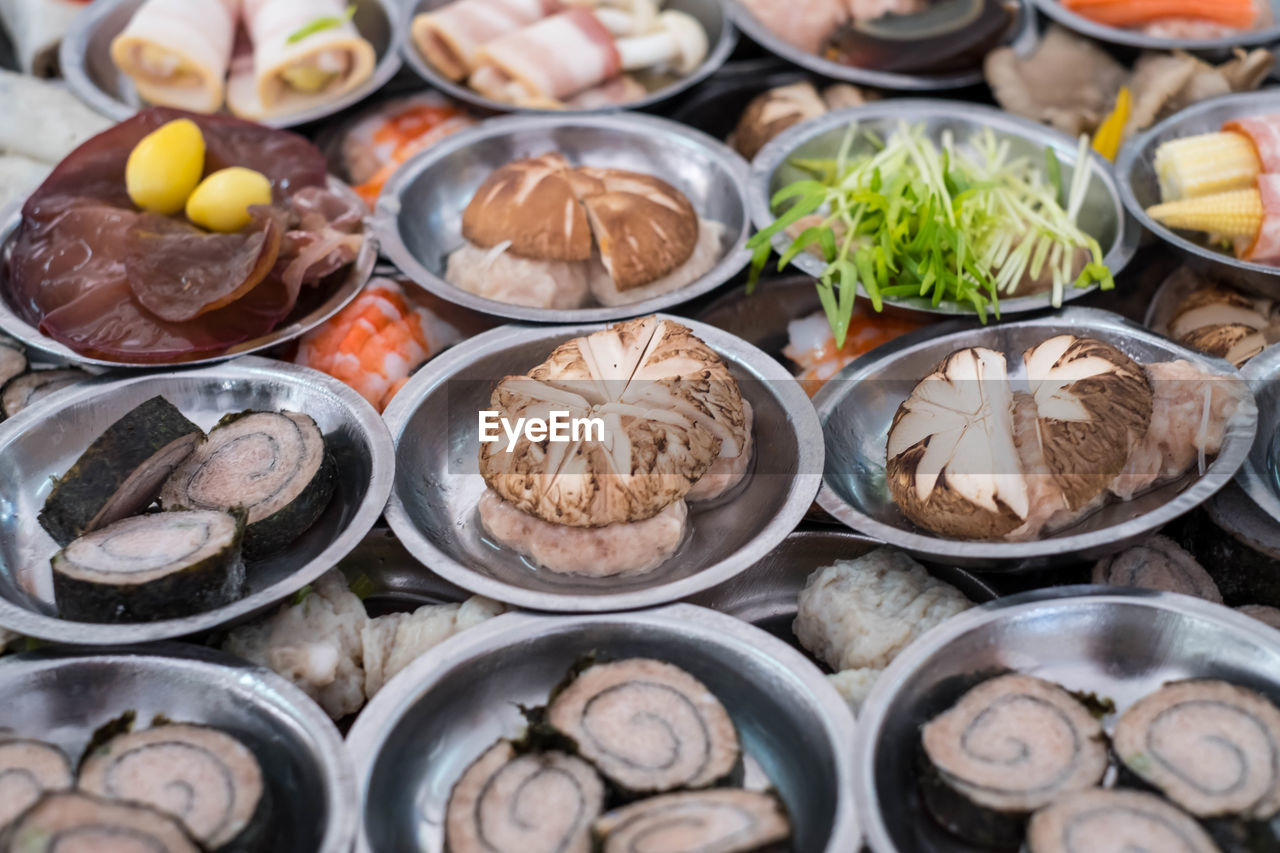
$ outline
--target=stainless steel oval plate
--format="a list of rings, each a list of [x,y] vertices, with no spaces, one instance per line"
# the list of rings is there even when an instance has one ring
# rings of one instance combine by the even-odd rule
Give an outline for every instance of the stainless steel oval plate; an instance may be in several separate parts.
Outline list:
[[[1060,0],[1032,0],[1037,10],[1049,18],[1080,34],[1107,43],[1136,49],[1167,51],[1180,50],[1215,55],[1225,55],[1235,48],[1263,47],[1280,40],[1280,22],[1251,30],[1240,31],[1214,38],[1173,38],[1149,35],[1138,29],[1114,27],[1098,23],[1067,9]],[[1265,4],[1273,21],[1280,20],[1280,2],[1271,0]]]
[[[1063,186],[1069,185],[1076,165],[1077,142],[1041,124],[1022,119],[995,108],[954,101],[919,99],[886,100],[833,112],[791,128],[770,141],[752,161],[750,187],[751,217],[760,230],[776,221],[769,201],[779,189],[806,175],[789,163],[794,158],[835,158],[850,126],[855,125],[861,130],[875,132],[884,139],[901,122],[925,125],[928,136],[936,141],[948,131],[961,140],[988,126],[1010,144],[1010,155],[1031,157],[1033,162],[1043,162],[1045,148],[1053,150],[1061,166]],[[1105,265],[1117,276],[1136,252],[1140,231],[1126,214],[1109,162],[1090,150],[1088,167],[1092,176],[1077,220],[1100,244]],[[1012,315],[1051,307],[1048,293],[999,299],[1001,315]],[[972,311],[952,302],[934,307],[928,299],[894,300],[895,305],[932,313],[972,315]],[[811,276],[818,277],[827,266],[821,259],[803,251],[791,263]],[[782,232],[773,238],[774,249],[781,255],[793,241]],[[1095,289],[1065,287],[1064,300],[1075,299]]]
[[[1051,316],[984,328],[927,329],[904,336],[849,365],[814,398],[826,441],[826,473],[818,501],[823,508],[852,528],[928,560],[992,571],[1040,567],[1054,563],[1087,560],[1121,549],[1202,503],[1235,477],[1253,442],[1258,412],[1238,373],[1228,363],[1186,350],[1153,333],[1108,312],[1073,307]],[[1115,346],[1141,363],[1184,358],[1239,387],[1245,398],[1229,424],[1222,449],[1200,477],[1193,473],[1123,502],[1111,503],[1077,524],[1042,539],[1026,542],[951,540],[921,530],[905,519],[889,495],[884,473],[886,437],[895,412],[918,382],[949,353],[966,346],[986,346],[1001,352],[1016,353],[1053,336],[1066,333],[1092,336]]]
[[[390,490],[394,450],[386,428],[373,408],[353,390],[326,375],[294,365],[251,357],[228,363],[180,373],[117,374],[91,379],[41,402],[0,425],[0,626],[23,635],[67,644],[114,645],[189,636],[248,617],[284,599],[323,574],[355,547],[378,519]],[[133,624],[102,624],[62,620],[55,615],[49,559],[58,548],[36,520],[50,489],[50,477],[63,473],[106,428],[136,406],[155,395],[162,395],[206,431],[225,414],[247,410],[289,410],[308,414],[318,422],[339,469],[338,487],[324,516],[284,552],[249,565],[247,595],[224,607],[179,619]]]
[[[793,649],[737,619],[689,605],[625,614],[561,617],[508,614],[496,617],[449,640],[396,676],[367,706],[348,735],[348,749],[356,761],[362,827],[358,851],[444,851],[444,812],[452,787],[465,768],[498,738],[518,736],[524,722],[516,703],[532,707],[545,703],[551,691],[586,653],[595,653],[606,659],[649,657],[672,662],[703,682],[723,702],[738,729],[746,756],[744,785],[759,789],[772,783],[789,808],[795,834],[791,849],[797,853],[846,853],[857,848],[858,834],[849,786],[853,733],[853,717],[819,671]]]
[[[633,577],[587,578],[536,570],[513,551],[491,544],[481,527],[475,507],[486,486],[478,467],[478,411],[488,408],[492,387],[505,376],[523,374],[544,360],[557,345],[600,327],[504,327],[469,339],[430,361],[394,399],[384,414],[397,445],[395,483],[385,517],[411,554],[449,581],[482,595],[530,609],[574,612],[630,609],[674,601],[721,583],[762,557],[796,527],[816,493],[822,467],[821,435],[816,416],[800,386],[776,362],[733,336],[699,323],[677,318],[724,358],[754,409],[756,454],[748,480],[728,498],[690,507],[690,533],[677,553],[654,571]]]
[[[1238,482],[1253,501],[1280,526],[1280,346],[1272,346],[1243,366],[1241,372],[1254,394],[1258,410],[1257,438],[1238,475]]]
[[[1147,215],[1146,208],[1161,201],[1154,161],[1156,150],[1166,141],[1219,130],[1225,121],[1237,118],[1270,114],[1280,111],[1280,90],[1269,88],[1258,91],[1213,98],[1183,109],[1125,143],[1116,159],[1115,174],[1123,203],[1142,226],[1173,247],[1193,266],[1222,275],[1226,283],[1251,289],[1273,297],[1280,296],[1280,267],[1240,260],[1167,228]]]
[[[949,708],[964,692],[983,679],[1014,670],[1114,700],[1119,711],[1173,679],[1219,678],[1259,690],[1280,704],[1280,632],[1219,605],[1171,593],[1091,587],[1067,587],[1010,597],[961,614],[930,631],[898,656],[873,689],[858,720],[855,787],[857,806],[873,853],[972,853],[974,848],[957,842],[934,823],[920,802],[916,765],[921,725]]]
[[[443,299],[487,314],[534,322],[593,322],[637,316],[682,303],[712,290],[737,274],[750,258],[744,247],[751,228],[745,191],[747,163],[725,145],[701,133],[655,116],[627,115],[516,116],[494,119],[441,141],[404,164],[387,183],[376,207],[375,228],[384,252],[413,281]],[[616,306],[565,310],[517,305],[485,298],[455,286],[444,279],[446,256],[463,245],[460,217],[477,189],[490,173],[515,159],[558,150],[574,165],[620,168],[652,175],[668,182],[684,193],[701,216],[725,224],[718,264],[698,280],[681,289],[640,302]]]
[[[275,853],[347,853],[357,832],[354,773],[335,725],[302,692],[274,673],[212,650],[184,644],[163,644],[96,654],[48,649],[0,659],[0,732],[36,739],[61,747],[74,764],[86,748],[95,729],[127,711],[135,711],[139,728],[145,728],[157,714],[175,721],[210,725],[233,735],[253,752],[263,769],[271,811],[266,847]]]
[[[124,29],[145,0],[98,0],[76,18],[61,45],[59,57],[62,72],[72,90],[95,110],[118,121],[128,118],[146,105],[136,91],[131,80],[116,67],[110,55],[111,42]],[[327,104],[296,113],[263,119],[260,123],[275,127],[296,127],[331,116],[357,103],[383,87],[401,67],[401,41],[403,37],[398,25],[401,12],[398,0],[352,0],[355,10],[353,22],[361,34],[374,48],[378,59],[373,75],[365,84]]]
[[[831,79],[888,90],[905,91],[937,91],[962,88],[983,83],[983,73],[980,66],[967,71],[933,74],[912,74],[882,71],[842,64],[802,49],[778,37],[746,8],[739,0],[724,0],[735,25],[751,39],[772,53],[794,64]],[[1035,15],[1026,3],[1019,2],[1018,16],[1006,43],[1020,53],[1029,51],[1037,39]],[[796,14],[804,14],[798,8]]]
[[[732,53],[737,43],[737,33],[724,10],[722,0],[669,0],[661,4],[663,8],[684,12],[697,20],[706,32],[709,47],[707,55],[696,70],[650,92],[646,97],[617,106],[606,106],[588,110],[548,110],[520,106],[488,98],[462,82],[457,82],[440,73],[420,51],[411,34],[412,22],[418,15],[446,5],[453,0],[403,0],[404,14],[400,28],[404,34],[402,50],[409,66],[432,87],[442,91],[459,100],[492,112],[550,113],[558,115],[608,112],[647,109],[675,97],[702,82],[722,66]]]
[[[300,315],[297,308],[280,326],[267,335],[236,345],[219,355],[175,363],[171,366],[186,368],[222,362],[239,356],[258,353],[295,340],[332,317],[354,299],[368,282],[378,259],[378,248],[371,225],[366,219],[363,247],[347,272],[318,306]],[[33,350],[45,354],[49,359],[85,366],[116,368],[156,369],[163,364],[116,361],[86,356],[47,336],[20,316],[11,299],[8,280],[8,260],[12,251],[14,237],[21,223],[21,212],[15,211],[9,220],[0,224],[0,329]],[[349,187],[330,176],[329,189],[349,196],[353,195]]]

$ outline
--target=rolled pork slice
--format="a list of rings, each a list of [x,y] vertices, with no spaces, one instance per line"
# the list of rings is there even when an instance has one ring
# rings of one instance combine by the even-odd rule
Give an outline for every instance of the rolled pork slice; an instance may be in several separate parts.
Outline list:
[[[252,62],[236,63],[229,82],[228,105],[237,116],[257,120],[299,112],[334,101],[371,79],[377,63],[377,52],[348,19],[346,0],[243,0],[243,20],[253,45]]]
[[[1205,830],[1192,818],[1158,797],[1145,792],[1119,789],[1094,789],[1067,794],[1031,817],[1027,837],[1028,853],[1134,853],[1139,850],[1157,853],[1219,853],[1219,849]]]
[[[1091,579],[1093,584],[1160,590],[1198,597],[1219,604],[1223,602],[1222,595],[1212,577],[1192,555],[1168,537],[1156,535],[1119,553],[1102,559],[1094,566]]]
[[[722,789],[709,791],[676,793],[647,799],[610,812],[595,823],[594,832],[601,841],[602,853],[648,853],[655,850],[664,853],[750,853],[763,850],[788,839],[791,833],[789,821],[777,798],[767,793],[737,789]]]
[[[8,33],[15,52],[19,70],[24,74],[40,78],[58,77],[59,67],[58,55],[61,42],[79,13],[87,7],[87,0],[5,0],[0,6],[0,24]]]
[[[1171,683],[1134,704],[1117,721],[1114,737],[1115,751],[1127,768],[1191,814],[1201,817],[1239,816],[1251,819],[1268,819],[1280,812],[1280,710],[1263,695],[1239,686],[1216,680],[1191,680]]]
[[[237,596],[245,578],[239,550],[244,526],[240,517],[219,511],[155,513],[126,519],[76,539],[52,558],[54,595],[59,615],[65,619],[94,622],[136,622],[179,617],[225,605]]]
[[[313,526],[331,501],[336,485],[336,467],[319,427],[308,415],[290,412],[248,412],[226,416],[209,434],[206,442],[177,469],[165,484],[159,497],[165,509],[224,510],[242,509],[246,514],[245,555],[250,559],[258,559],[280,551]]]
[[[590,666],[552,700],[547,710],[548,725],[575,742],[579,754],[593,763],[604,776],[626,791],[637,793],[660,793],[682,788],[704,788],[728,778],[742,756],[738,734],[726,709],[709,689],[690,674],[670,664],[652,659],[637,658]]]
[[[103,798],[143,804],[178,818],[193,836],[211,849],[218,849],[239,838],[249,829],[264,802],[263,772],[253,753],[241,741],[215,728],[188,724],[164,724],[143,731],[120,734],[91,752],[80,768],[78,785],[83,791]]]
[[[20,814],[41,798],[45,792],[69,789],[74,785],[74,777],[68,756],[56,747],[37,740],[16,738],[0,740],[0,830],[12,823]]]
[[[140,95],[149,103],[203,113],[217,112],[223,105],[226,93],[226,80],[233,47],[241,0],[205,0],[193,3],[189,0],[146,0],[111,44],[111,56],[117,67],[132,80]]]
[[[1257,185],[1262,201],[1264,217],[1257,233],[1250,239],[1237,240],[1236,247],[1237,255],[1245,260],[1262,263],[1272,263],[1280,260],[1280,174],[1266,173],[1258,176]]]
[[[5,339],[0,339],[0,388],[13,379],[28,371],[28,361],[22,348],[15,344],[11,344]]]
[[[579,7],[543,19],[532,25],[489,42],[478,51],[478,65],[470,79],[471,86],[486,96],[501,101],[532,105],[556,105],[574,95],[597,86],[619,74],[622,69],[622,61],[612,34],[591,10]]]
[[[511,743],[499,740],[466,769],[453,788],[446,811],[446,841],[450,853],[588,853],[591,849],[590,825],[603,809],[606,786],[588,763],[561,752],[518,755]]]
[[[1095,786],[1100,782],[1108,766],[1107,749],[1102,725],[1082,703],[1058,685],[1026,675],[1016,674],[992,678],[969,691],[952,708],[923,726],[922,739],[925,754],[945,783],[976,805],[1004,814],[1022,814],[1038,809],[1066,793]]]
[[[88,378],[91,375],[77,368],[34,370],[12,379],[5,384],[0,392],[0,409],[3,413],[3,418],[10,418],[32,405],[57,391]]]
[[[203,849],[175,818],[144,805],[101,799],[79,791],[49,793],[19,817],[0,837],[0,850],[22,853],[170,853],[202,853]]]
[[[411,35],[416,46],[425,57],[440,73],[455,81],[463,80],[478,66],[477,55],[481,47],[498,38],[521,29],[562,9],[560,0],[456,0],[435,10],[417,15],[412,22]]]
[[[1223,124],[1221,130],[1241,134],[1248,138],[1255,148],[1263,173],[1280,173],[1280,114],[1271,114],[1229,120]]]
[[[204,433],[165,398],[156,396],[139,405],[115,422],[94,441],[64,475],[57,479],[39,515],[40,524],[62,546],[84,534],[140,512],[155,500],[163,484],[204,438]]]

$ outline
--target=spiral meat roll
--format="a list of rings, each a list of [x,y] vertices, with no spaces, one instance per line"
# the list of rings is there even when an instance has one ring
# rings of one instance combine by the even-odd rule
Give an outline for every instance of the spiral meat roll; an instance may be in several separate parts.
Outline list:
[[[263,773],[254,755],[238,740],[216,729],[188,724],[166,724],[138,732],[121,734],[91,752],[80,769],[79,786],[83,791],[103,798],[143,804],[178,818],[192,835],[210,849],[216,849],[242,836],[256,817],[264,795]]]
[[[1201,817],[1236,815],[1254,819],[1268,819],[1280,812],[1280,709],[1256,692],[1221,681],[1193,680],[1172,683],[1132,705],[1117,722],[1114,737],[1115,750],[1128,769],[1161,791],[1188,812]]]
[[[590,826],[603,810],[605,791],[603,782],[590,766],[578,758],[559,752],[518,755],[509,741],[499,741],[467,768],[451,793],[446,816],[446,837],[450,853],[588,853],[591,849]]]
[[[927,724],[923,730],[923,749],[945,783],[976,804],[1003,813],[1026,813],[1041,807],[1068,792],[1098,785],[1109,763],[1102,726],[1084,705],[1058,685],[1027,675],[1004,675],[983,683],[966,693],[956,705]]]
[[[1157,796],[1140,791],[1092,789],[1067,795],[1034,815],[1029,824],[1027,846],[1029,853],[1218,853],[1219,849],[1205,830],[1192,818]]]
[[[727,777],[740,759],[739,737],[727,710],[707,687],[683,670],[661,661],[637,658],[588,667],[552,701],[547,711],[547,721],[556,730],[576,743],[579,753],[611,781],[627,791],[660,793],[680,788],[704,788]]]
[[[708,791],[675,793],[644,800],[609,813],[596,822],[594,831],[602,846],[602,853],[648,853],[655,850],[664,853],[751,853],[788,839],[790,835],[789,821],[777,799],[766,793],[736,789],[720,789]]]
[[[69,759],[59,748],[34,740],[15,738],[0,741],[0,828],[7,825],[22,812],[38,800],[46,791],[72,788],[73,775]]]
[[[155,853],[202,853],[203,848],[193,841],[176,819],[141,804],[105,800],[79,792],[49,793],[26,811],[5,831],[0,833],[0,850],[24,853]]]

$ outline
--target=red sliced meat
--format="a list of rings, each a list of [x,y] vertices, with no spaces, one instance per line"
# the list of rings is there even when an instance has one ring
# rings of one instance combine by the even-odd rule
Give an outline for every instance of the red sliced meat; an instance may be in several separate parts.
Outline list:
[[[1241,252],[1241,257],[1247,260],[1257,262],[1272,262],[1280,259],[1280,174],[1269,174],[1258,175],[1257,184],[1263,204],[1264,212],[1263,222],[1256,236]]]
[[[1222,130],[1240,133],[1248,137],[1253,143],[1264,172],[1280,172],[1280,114],[1234,119],[1223,124]]]

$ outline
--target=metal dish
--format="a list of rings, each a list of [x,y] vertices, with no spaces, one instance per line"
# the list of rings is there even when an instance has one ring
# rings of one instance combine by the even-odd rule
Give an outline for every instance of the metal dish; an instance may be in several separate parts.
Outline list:
[[[984,78],[981,66],[968,71],[939,74],[911,74],[881,71],[856,67],[834,62],[790,44],[775,35],[737,0],[723,0],[734,24],[750,38],[770,52],[794,64],[831,79],[889,90],[922,92],[956,89],[983,84]],[[1010,37],[1005,43],[1020,54],[1028,52],[1037,40],[1035,16],[1030,7],[1019,1],[1018,16],[1012,27]]]
[[[847,525],[924,559],[993,571],[1011,571],[1092,559],[1121,550],[1202,503],[1232,479],[1248,455],[1257,423],[1257,408],[1235,369],[1226,362],[1187,350],[1145,329],[1108,312],[1073,307],[1051,316],[984,328],[926,329],[903,336],[848,366],[819,392],[814,401],[825,430],[827,467],[818,504]],[[1244,400],[1229,423],[1223,447],[1202,476],[1191,474],[1123,502],[1113,502],[1075,525],[1045,538],[1027,542],[950,540],[921,531],[905,519],[888,494],[884,477],[886,436],[894,414],[916,383],[947,355],[960,347],[980,345],[1015,354],[1052,336],[1065,333],[1086,334],[1112,344],[1141,363],[1185,358],[1246,392]]]
[[[834,157],[850,125],[879,133],[883,137],[895,129],[899,122],[924,123],[929,136],[935,140],[945,131],[952,131],[959,140],[987,126],[1011,142],[1011,156],[1029,156],[1041,163],[1044,149],[1053,149],[1061,165],[1063,183],[1068,186],[1076,163],[1077,141],[1043,125],[1013,116],[996,108],[954,101],[915,99],[881,101],[837,111],[790,128],[768,143],[752,161],[749,193],[752,219],[760,230],[776,221],[769,202],[776,191],[804,175],[788,163],[794,157]],[[1099,242],[1105,264],[1117,277],[1135,253],[1141,232],[1126,214],[1110,164],[1097,153],[1089,151],[1089,166],[1092,176],[1078,219]],[[1010,315],[1051,307],[1048,293],[999,299],[1001,315]],[[972,312],[953,302],[934,307],[928,299],[907,299],[892,304],[927,312],[973,316]],[[815,278],[826,268],[824,261],[804,251],[791,263]],[[773,237],[774,249],[781,255],[793,242],[784,232]],[[1096,287],[1080,289],[1067,286],[1063,297],[1065,302],[1092,292]]]
[[[343,573],[350,587],[358,584],[362,591],[362,600],[370,616],[375,617],[395,612],[409,612],[423,606],[457,603],[466,600],[472,594],[430,571],[410,554],[388,528],[376,526],[335,568]]]
[[[131,80],[116,67],[110,55],[111,42],[127,25],[144,0],[98,0],[76,19],[61,44],[59,57],[62,72],[72,90],[92,108],[117,121],[127,119],[146,105],[138,95]],[[298,127],[333,115],[361,101],[391,80],[401,66],[401,41],[404,35],[397,25],[401,13],[399,0],[352,0],[356,9],[353,23],[375,49],[378,59],[373,75],[365,84],[326,104],[295,113],[262,119],[259,123],[274,127]]]
[[[177,373],[117,374],[91,379],[48,398],[0,424],[0,626],[25,636],[66,644],[116,645],[190,636],[249,617],[272,606],[320,576],[358,544],[380,515],[391,485],[394,448],[386,429],[373,408],[352,389],[319,372],[285,363],[250,357],[226,364]],[[226,413],[251,409],[304,411],[317,421],[341,471],[335,496],[321,519],[281,554],[251,564],[247,595],[227,606],[179,619],[133,624],[102,624],[62,620],[55,615],[49,559],[58,547],[35,520],[50,488],[50,476],[65,471],[104,429],[134,407],[155,395],[163,395],[202,429],[209,429]]]
[[[0,659],[0,691],[6,698],[0,710],[0,729],[57,745],[75,762],[83,752],[96,728],[127,711],[136,711],[139,727],[146,727],[158,713],[177,721],[212,725],[237,737],[255,754],[265,774],[272,812],[267,848],[278,853],[348,853],[357,830],[354,772],[337,729],[313,702],[283,678],[226,654],[196,646],[171,643],[91,654],[69,650],[43,650]]]
[[[822,440],[816,415],[799,385],[776,362],[733,336],[696,322],[680,320],[724,358],[755,411],[755,460],[747,481],[730,497],[690,508],[691,534],[674,556],[651,573],[631,577],[587,578],[537,571],[515,553],[490,543],[477,518],[476,505],[486,486],[478,468],[477,411],[488,408],[493,385],[504,376],[523,374],[546,358],[563,341],[598,330],[598,326],[556,327],[504,327],[474,337],[437,356],[412,378],[383,414],[396,442],[396,476],[385,518],[409,551],[433,571],[475,593],[529,609],[568,612],[634,609],[678,600],[721,583],[759,559],[795,528],[816,494],[822,468]]]
[[[830,530],[801,530],[793,533],[766,556],[726,583],[689,598],[688,602],[729,614],[765,630],[796,648],[801,649],[792,628],[797,609],[797,597],[813,571],[839,561],[859,557],[882,545],[875,540],[850,531]],[[931,574],[957,588],[972,601],[981,603],[995,599],[999,594],[987,581],[963,569],[945,566],[926,566]]]
[[[976,849],[961,843],[936,826],[920,804],[915,767],[921,725],[946,709],[983,677],[1013,669],[1114,700],[1120,711],[1172,679],[1219,678],[1254,688],[1280,703],[1280,632],[1221,606],[1178,594],[1093,587],[1069,587],[1014,596],[961,614],[934,629],[900,654],[876,683],[858,719],[854,797],[873,853],[971,853]]]
[[[1147,215],[1146,208],[1161,201],[1154,165],[1155,150],[1163,143],[1173,139],[1219,130],[1223,122],[1236,118],[1273,113],[1280,109],[1280,92],[1273,88],[1254,92],[1216,97],[1185,108],[1125,143],[1116,159],[1115,174],[1123,203],[1142,226],[1176,249],[1192,267],[1224,276],[1230,284],[1273,297],[1280,296],[1280,267],[1244,261],[1207,247],[1161,225]]]
[[[1280,346],[1272,346],[1246,364],[1240,371],[1255,396],[1258,410],[1257,439],[1240,469],[1238,483],[1260,508],[1275,521],[1280,523]]]
[[[1037,10],[1058,23],[1080,34],[1105,43],[1136,49],[1166,51],[1181,50],[1214,55],[1227,55],[1235,48],[1246,48],[1266,46],[1280,40],[1280,23],[1252,30],[1235,32],[1216,38],[1168,38],[1149,35],[1139,30],[1120,28],[1100,24],[1069,10],[1058,0],[1032,0]],[[1280,20],[1280,2],[1271,0],[1270,5],[1273,20]]]
[[[378,247],[370,222],[366,219],[364,230],[365,240],[360,252],[344,278],[321,304],[302,316],[297,316],[297,309],[286,319],[285,323],[267,335],[236,345],[219,355],[173,363],[169,366],[186,368],[222,362],[239,356],[258,353],[295,340],[332,317],[358,295],[370,278],[378,257]],[[21,222],[21,211],[14,211],[9,220],[0,224],[0,330],[17,339],[32,350],[44,354],[48,359],[84,366],[90,365],[109,368],[155,369],[166,364],[115,361],[86,356],[47,336],[18,315],[9,295],[8,260],[12,250],[14,236]],[[347,196],[354,196],[349,187],[330,176],[329,189]]]
[[[858,834],[849,787],[854,723],[851,714],[820,672],[789,646],[734,618],[685,604],[628,614],[564,617],[500,615],[451,639],[395,677],[368,705],[348,735],[347,746],[356,761],[362,827],[356,849],[442,852],[444,812],[451,788],[465,767],[498,738],[516,736],[524,722],[516,703],[539,706],[583,654],[594,651],[608,658],[643,656],[671,661],[700,680],[723,701],[738,728],[746,755],[746,787],[760,788],[772,784],[786,802],[793,821],[795,853],[847,853],[857,848]]]
[[[482,313],[526,321],[549,323],[594,322],[638,316],[679,304],[715,289],[741,271],[750,258],[744,247],[751,228],[746,196],[747,165],[736,153],[708,136],[661,118],[638,114],[588,115],[513,116],[491,120],[448,137],[405,163],[386,184],[375,208],[374,227],[384,252],[410,279],[441,298]],[[700,279],[676,291],[629,305],[568,310],[522,306],[485,298],[456,287],[443,278],[446,255],[463,245],[460,217],[477,189],[492,171],[516,159],[555,150],[575,164],[621,168],[651,174],[672,184],[684,192],[700,215],[726,225],[719,262]]]
[[[731,55],[737,43],[737,33],[726,14],[721,0],[668,0],[662,4],[663,8],[687,13],[699,21],[707,33],[709,49],[703,63],[693,72],[649,93],[646,97],[620,105],[584,110],[580,109],[550,110],[521,106],[488,98],[465,84],[450,79],[438,71],[421,53],[411,35],[412,22],[418,15],[445,5],[451,0],[403,0],[403,15],[400,27],[403,37],[402,51],[409,67],[434,88],[444,92],[458,100],[494,113],[545,113],[555,115],[578,115],[648,109],[687,91],[713,74]]]

